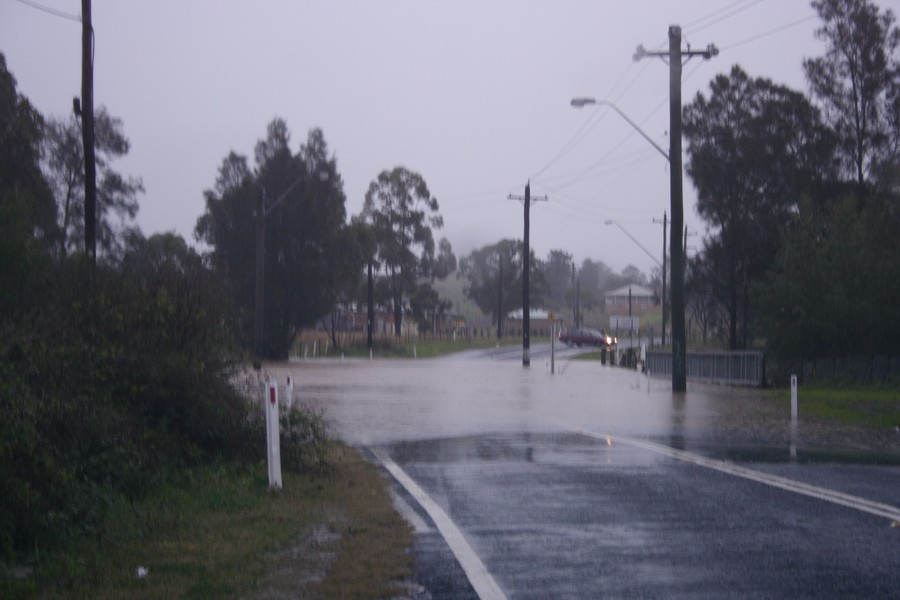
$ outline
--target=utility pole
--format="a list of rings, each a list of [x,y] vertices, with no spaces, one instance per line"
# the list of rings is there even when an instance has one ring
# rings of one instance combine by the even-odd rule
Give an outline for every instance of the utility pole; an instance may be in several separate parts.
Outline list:
[[[670,71],[670,149],[671,228],[670,251],[671,256],[672,334],[672,384],[673,392],[686,392],[686,344],[684,278],[684,256],[682,246],[683,208],[682,154],[682,115],[681,86],[683,59],[698,56],[708,59],[718,54],[718,50],[712,43],[703,51],[681,51],[681,28],[677,25],[671,25],[668,30],[669,44],[669,52],[648,52],[640,45],[634,57],[636,61],[648,56],[667,59]]]
[[[667,303],[667,290],[666,286],[667,276],[667,213],[664,211],[664,217],[661,222],[657,219],[653,219],[654,223],[663,223],[663,254],[662,277],[662,324],[661,343],[664,347],[666,343]]]
[[[580,277],[576,277],[576,326],[580,328],[583,324],[582,321],[580,299]]]
[[[497,322],[497,336],[498,342],[501,338],[502,334],[503,304],[503,267],[502,254],[499,254],[498,291]]]
[[[374,312],[374,288],[373,265],[373,258],[370,256],[367,267],[367,347],[371,354],[373,347],[373,331],[375,319]]]
[[[507,199],[517,200],[522,201],[524,206],[524,240],[523,263],[523,366],[530,366],[530,305],[529,307],[530,265],[529,218],[530,206],[532,202],[549,200],[546,196],[531,198],[530,191],[530,181],[526,184],[524,197],[520,196],[509,195]]]
[[[82,0],[82,82],[81,99],[82,121],[82,135],[85,169],[85,203],[84,207],[85,231],[85,251],[91,263],[92,267],[96,267],[96,170],[94,124],[93,79],[93,32],[91,16],[91,0]]]

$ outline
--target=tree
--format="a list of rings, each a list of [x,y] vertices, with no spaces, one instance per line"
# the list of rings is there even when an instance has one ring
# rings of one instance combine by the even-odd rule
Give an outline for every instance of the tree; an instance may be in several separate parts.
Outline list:
[[[454,261],[449,242],[441,241],[441,254],[436,256],[432,228],[439,229],[443,224],[437,200],[431,195],[422,176],[403,167],[397,167],[390,171],[385,170],[371,183],[365,197],[363,217],[372,227],[377,246],[376,253],[382,275],[380,288],[393,309],[395,335],[400,337],[404,310],[413,297],[427,292],[436,276],[446,272],[446,267]]]
[[[100,250],[110,256],[122,251],[122,238],[138,211],[137,195],[144,191],[141,179],[123,176],[111,167],[114,161],[127,155],[131,145],[124,133],[122,120],[111,115],[102,105],[94,114],[97,171],[98,175],[96,223],[97,240]],[[58,206],[60,236],[59,243],[60,256],[84,247],[84,156],[79,123],[73,118],[51,118],[47,124],[44,148],[46,176],[51,185]]]
[[[626,283],[632,283],[644,286],[648,285],[648,281],[647,277],[639,268],[634,265],[627,265],[622,271],[621,275]]]
[[[544,278],[548,286],[548,292],[546,300],[553,309],[560,311],[567,303],[567,292],[575,289],[575,282],[572,277],[573,269],[573,263],[571,255],[561,250],[551,250],[544,265]]]
[[[684,133],[688,141],[688,171],[698,191],[698,212],[712,228],[711,247],[705,258],[718,283],[716,300],[727,310],[729,324],[729,347],[734,350],[745,346],[752,337],[748,329],[752,323],[753,311],[749,289],[752,282],[762,280],[774,261],[785,226],[797,212],[800,199],[805,195],[815,195],[830,177],[834,163],[832,138],[822,123],[819,113],[803,95],[765,79],[751,79],[739,66],[734,66],[729,76],[719,75],[712,81],[709,99],[700,93],[684,112]]]
[[[826,43],[826,56],[804,60],[803,66],[813,94],[822,108],[825,120],[837,135],[841,164],[846,174],[856,181],[862,199],[868,186],[876,190],[900,191],[900,174],[896,168],[900,155],[900,32],[895,25],[894,16],[890,10],[880,12],[877,6],[868,0],[816,0],[812,3],[823,22],[816,35]]]
[[[900,292],[900,237],[896,234],[900,220],[885,202],[869,203],[860,210],[855,191],[832,199],[824,210],[806,212],[810,216],[796,222],[789,242],[784,245],[771,275],[759,290],[764,317],[762,324],[769,348],[776,356],[784,358],[811,358],[895,353],[900,335],[900,319],[896,307]]]
[[[295,155],[289,150],[290,133],[285,122],[276,118],[269,124],[266,137],[255,146],[255,170],[250,170],[246,157],[232,152],[223,160],[213,189],[205,191],[206,211],[198,220],[195,230],[196,238],[212,246],[211,261],[216,270],[230,280],[239,314],[241,344],[252,348],[256,273],[256,213],[261,195],[266,203],[265,237],[263,344],[259,350],[263,357],[284,358],[300,328],[314,323],[333,309],[340,284],[345,273],[341,256],[342,231],[345,226],[345,197],[335,158],[330,156],[321,129],[311,129],[306,142]]]
[[[523,265],[524,243],[520,240],[505,239],[495,244],[486,246],[474,251],[459,262],[459,275],[468,279],[468,284],[464,289],[465,295],[477,305],[484,313],[492,315],[493,322],[502,324],[507,314],[522,307]],[[544,278],[541,261],[537,260],[532,249],[530,261],[530,292],[533,302],[538,303],[544,298],[547,288]]]
[[[7,70],[4,54],[0,53],[0,290],[0,313],[7,315],[13,308],[24,304],[28,283],[35,275],[39,263],[44,262],[57,239],[56,209],[51,192],[40,170],[40,156],[44,121],[40,114],[25,97],[17,93],[15,77]]]

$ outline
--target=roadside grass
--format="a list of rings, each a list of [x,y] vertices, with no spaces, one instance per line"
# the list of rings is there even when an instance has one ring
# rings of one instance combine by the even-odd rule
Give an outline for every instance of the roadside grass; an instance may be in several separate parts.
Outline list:
[[[57,555],[41,557],[32,575],[15,577],[8,568],[0,571],[0,597],[19,598],[203,598],[252,597],[369,598],[402,594],[401,581],[411,573],[407,550],[412,540],[410,528],[394,510],[385,479],[357,451],[336,442],[329,442],[327,470],[301,475],[284,472],[282,491],[269,492],[265,464],[212,464],[181,475],[179,482],[167,484],[142,502],[112,507],[106,530]],[[136,575],[139,568],[147,569],[144,577]]]
[[[889,427],[900,427],[900,387],[880,386],[814,384],[807,386],[801,386],[798,390],[798,402],[803,413],[810,414],[847,424]],[[785,402],[790,402],[790,388],[776,390],[777,397]]]
[[[390,358],[433,358],[470,350],[491,348],[498,346],[511,346],[521,344],[521,338],[511,337],[506,337],[499,339],[489,337],[487,338],[459,338],[455,340],[437,339],[420,339],[396,342],[392,341],[385,343],[380,341],[376,343],[373,352],[373,358],[377,359]],[[369,352],[365,344],[352,344],[343,349],[344,356],[358,358],[369,358]],[[533,342],[549,341],[550,339],[532,338]]]

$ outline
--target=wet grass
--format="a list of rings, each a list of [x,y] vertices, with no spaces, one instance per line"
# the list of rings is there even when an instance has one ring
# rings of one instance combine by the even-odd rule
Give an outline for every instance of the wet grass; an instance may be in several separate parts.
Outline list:
[[[887,427],[900,427],[900,388],[879,386],[823,385],[800,386],[798,393],[798,400],[801,412],[843,423],[858,425],[867,425]],[[777,390],[778,397],[789,402],[790,398],[790,389]]]
[[[57,556],[42,556],[30,575],[0,569],[0,597],[19,598],[221,598],[238,597],[371,598],[402,594],[401,581],[411,572],[406,550],[412,541],[410,529],[393,508],[385,479],[354,450],[334,442],[329,450],[329,471],[307,475],[284,474],[284,488],[279,492],[269,492],[265,465],[212,465],[188,474],[179,484],[166,486],[140,504],[113,507],[107,531]],[[139,568],[147,569],[144,577],[136,575]]]
[[[378,341],[373,351],[373,358],[433,358],[470,350],[491,348],[498,346],[498,340],[494,338],[473,338],[467,339],[462,338],[455,340],[436,339],[432,340],[424,339],[386,343]],[[369,358],[369,352],[365,345],[354,344],[344,348],[344,357]],[[506,337],[499,341],[499,346],[511,346],[521,344],[521,338]],[[550,339],[532,338],[533,343],[548,342]]]

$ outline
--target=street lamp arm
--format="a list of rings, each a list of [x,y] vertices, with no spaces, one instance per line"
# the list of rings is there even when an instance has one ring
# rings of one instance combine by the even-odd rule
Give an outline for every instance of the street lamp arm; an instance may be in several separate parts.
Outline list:
[[[581,108],[587,105],[601,105],[606,106],[612,109],[624,119],[661,154],[665,157],[667,161],[670,161],[670,155],[651,138],[633,121],[622,111],[614,104],[605,100],[597,100],[591,97],[583,97],[581,98],[573,98],[570,103],[572,107]]]
[[[653,260],[656,265],[662,268],[662,265],[656,257],[640,242],[617,222],[612,220],[606,220],[605,223],[607,225],[614,225],[620,229],[626,235],[641,249]]]

